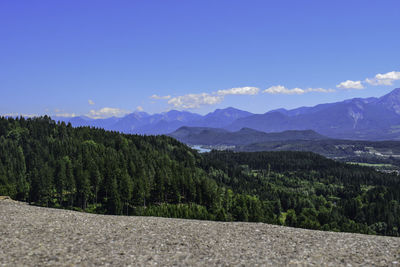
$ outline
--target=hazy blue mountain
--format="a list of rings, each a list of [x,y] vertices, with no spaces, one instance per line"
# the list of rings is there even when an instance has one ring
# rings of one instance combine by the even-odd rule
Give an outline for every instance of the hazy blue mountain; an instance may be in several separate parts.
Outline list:
[[[390,110],[399,115],[400,115],[400,88],[397,88],[390,93],[385,95],[378,99],[374,103],[374,105],[383,107]]]
[[[234,122],[225,128],[232,131],[247,127],[266,132],[273,132],[289,130],[302,130],[311,129],[321,134],[334,138],[367,139],[373,140],[396,139],[400,139],[400,89],[395,89],[390,93],[380,98],[356,98],[334,103],[324,104],[318,105],[314,107],[304,107],[292,110],[284,110],[282,109],[268,112],[264,114],[258,114],[239,119]]]
[[[106,129],[110,127],[116,123],[119,119],[120,118],[115,117],[111,117],[111,118],[102,119],[92,120],[90,121],[90,125],[88,126],[92,126],[98,128],[106,128]]]
[[[105,129],[117,131],[125,133],[135,133],[138,127],[144,125],[151,115],[148,114],[144,112],[136,112],[129,114],[121,118],[116,122],[114,124],[107,127],[104,127]]]
[[[169,135],[184,143],[195,145],[235,145],[233,146],[245,145],[255,143],[275,141],[296,140],[318,140],[329,139],[311,130],[301,131],[288,131],[277,133],[267,133],[247,128],[243,128],[235,132],[230,132],[219,128],[197,127],[182,127]]]
[[[63,117],[55,116],[51,118],[54,119],[52,120],[59,121],[70,122],[73,127],[88,126],[107,129],[116,123],[119,119],[120,118],[114,117],[112,117],[104,119],[96,119],[90,118],[86,116],[68,117]]]
[[[202,118],[201,122],[196,123],[198,126],[213,127],[224,127],[230,124],[236,120],[238,119],[247,117],[255,114],[245,111],[244,111],[230,107],[229,108],[221,109],[217,109],[213,112],[209,113]]]
[[[151,115],[144,112],[135,112],[127,115],[121,118],[98,119],[94,119],[84,116],[70,118],[54,117],[57,120],[69,122],[75,127],[82,126],[93,126],[125,133],[148,134],[166,134],[174,131],[183,126],[193,126],[222,127],[226,126],[237,119],[252,115],[252,113],[229,107],[225,109],[218,109],[203,116],[198,114],[185,111],[172,110],[170,111]]]
[[[190,124],[195,121],[199,121],[202,117],[201,115],[185,111],[170,110],[170,111],[159,114],[150,115],[150,116],[142,120],[140,125],[135,129],[128,133],[153,134],[165,134],[173,131],[182,126]]]
[[[63,121],[67,123],[69,122],[73,125],[71,126],[77,127],[82,126],[86,126],[90,125],[90,122],[82,117],[81,116],[77,117],[71,117],[73,118],[58,116],[52,116],[51,118],[56,121]]]

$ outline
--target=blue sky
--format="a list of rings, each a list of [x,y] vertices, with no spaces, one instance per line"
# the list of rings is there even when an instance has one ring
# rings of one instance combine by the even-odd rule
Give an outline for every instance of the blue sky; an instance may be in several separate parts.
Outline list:
[[[382,96],[400,85],[400,1],[347,0],[343,1],[265,1],[214,1],[163,0],[157,1],[100,1],[44,1],[2,0],[0,6],[0,114],[12,114],[89,115],[93,117],[105,117],[140,110],[152,113],[175,109],[204,113],[230,106],[258,113],[282,107],[291,108],[341,100],[354,97]]]

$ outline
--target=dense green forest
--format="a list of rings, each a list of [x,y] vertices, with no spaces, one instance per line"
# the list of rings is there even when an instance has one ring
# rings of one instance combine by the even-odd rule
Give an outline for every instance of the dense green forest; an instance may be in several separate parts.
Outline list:
[[[56,123],[46,116],[39,118],[0,118],[0,195],[8,195],[15,199],[43,206],[73,209],[105,214],[158,216],[229,221],[247,221],[272,223],[304,228],[400,236],[400,177],[396,174],[381,173],[367,167],[346,164],[327,159],[314,153],[302,152],[244,152],[216,151],[200,154],[172,138],[165,136],[151,136],[129,135],[86,127],[75,128],[62,122]]]

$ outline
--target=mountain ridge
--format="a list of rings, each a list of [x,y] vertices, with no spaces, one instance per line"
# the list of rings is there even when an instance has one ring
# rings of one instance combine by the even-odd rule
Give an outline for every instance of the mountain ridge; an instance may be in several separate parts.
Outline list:
[[[255,114],[231,107],[216,110],[205,115],[201,115],[187,111],[173,110],[157,114],[151,114],[135,112],[121,118],[93,119],[84,116],[71,118],[56,117],[56,120],[70,122],[74,126],[91,126],[125,133],[153,135],[172,133],[183,126],[220,128],[230,131],[237,131],[243,128],[249,128],[263,132],[280,132],[288,130],[312,130],[320,134],[331,138],[365,140],[400,140],[400,87],[381,97],[354,98],[332,103],[325,103],[310,107],[301,107],[289,110],[282,108],[268,111],[262,114]]]
[[[222,145],[235,146],[250,145],[248,144],[276,141],[303,140],[311,141],[320,140],[326,140],[330,138],[321,135],[312,130],[306,130],[300,131],[294,130],[290,130],[282,132],[272,133],[267,133],[248,128],[243,128],[237,131],[233,132],[218,128],[200,127],[185,127],[180,128],[168,135],[184,143],[192,145],[202,145],[217,146]]]

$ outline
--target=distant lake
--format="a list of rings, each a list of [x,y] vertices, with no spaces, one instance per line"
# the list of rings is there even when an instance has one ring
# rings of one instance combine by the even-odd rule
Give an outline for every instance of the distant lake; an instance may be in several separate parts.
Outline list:
[[[196,150],[200,153],[204,153],[209,152],[212,150],[210,149],[201,147],[200,145],[193,145],[195,146],[190,146],[191,148]]]

